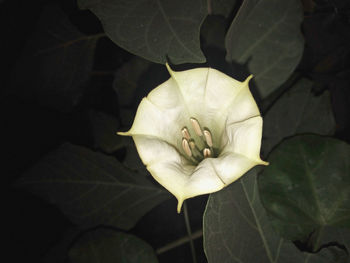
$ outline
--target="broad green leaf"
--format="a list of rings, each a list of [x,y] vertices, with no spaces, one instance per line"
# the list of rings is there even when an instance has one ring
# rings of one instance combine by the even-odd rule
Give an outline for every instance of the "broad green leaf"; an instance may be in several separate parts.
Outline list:
[[[335,139],[314,135],[303,135],[294,137],[283,142],[271,153],[268,159],[270,164],[259,178],[259,189],[262,202],[267,210],[274,228],[284,237],[293,240],[304,240],[312,231],[320,231],[327,226],[350,227],[350,146],[344,142]]]
[[[257,169],[253,169],[240,179],[226,188],[216,193],[210,195],[204,216],[204,248],[209,263],[258,263],[321,263],[346,262],[346,251],[333,247],[323,249],[317,254],[302,253],[289,241],[284,240],[273,231],[270,225],[264,209],[260,202],[256,179]]]
[[[200,49],[200,42],[199,35],[200,27],[204,19],[207,15],[207,6],[205,0],[195,0],[191,1],[181,0],[177,1],[167,0],[136,0],[132,1],[128,0],[77,0],[81,9],[90,9],[101,21],[107,35],[118,45],[132,53],[151,61],[164,64],[168,60],[172,63],[176,64],[185,63],[202,63],[206,61]]]
[[[112,153],[119,149],[123,147],[125,143],[123,137],[117,135],[116,133],[120,127],[120,124],[117,118],[102,112],[92,110],[89,112],[89,116],[93,133],[94,139],[94,144],[95,148],[99,149],[106,153]]]
[[[97,225],[110,225],[128,230],[133,227],[138,220],[147,212],[160,203],[170,197],[167,193],[147,180],[145,176],[136,172],[126,168],[114,158],[97,152],[94,152],[86,148],[66,143],[54,151],[50,153],[40,161],[18,181],[18,185],[34,193],[59,206],[62,210],[74,223],[78,224],[82,227],[89,227]]]
[[[77,30],[70,22],[68,18],[60,8],[56,5],[49,5],[44,8],[35,33],[30,38],[15,67],[14,72],[12,92],[26,99],[33,100],[51,108],[66,112],[71,110],[79,102],[84,90],[84,87],[89,79],[93,63],[96,42],[101,35],[86,36]]]
[[[285,138],[289,137],[296,134],[309,133],[313,133],[323,135],[332,135],[335,130],[335,121],[333,115],[329,91],[325,91],[322,95],[316,96],[311,92],[312,82],[306,79],[300,79],[292,88],[279,98],[273,106],[268,111],[264,118],[262,152],[265,157],[271,150],[274,147]]]
[[[237,0],[207,0],[208,2],[208,8],[209,13],[216,15],[221,15],[225,17],[229,17],[235,6],[237,2]]]
[[[292,73],[301,59],[303,48],[303,39],[300,30],[300,26],[303,16],[303,12],[300,0],[244,0],[226,35],[226,46],[227,54],[226,59],[235,63],[243,64],[247,67],[248,71],[254,75],[254,79],[261,97],[264,98],[281,85]]]
[[[321,245],[330,243],[337,244],[346,248],[349,253],[350,249],[350,229],[348,228],[344,228],[328,226],[320,229],[320,231],[316,231],[313,233],[313,237],[312,241],[311,246],[313,246],[316,251]]]
[[[95,230],[90,231],[85,234],[74,244],[69,253],[70,262],[75,263],[96,263],[98,262],[105,263],[157,263],[158,261],[154,252],[151,246],[142,240],[132,235],[104,228],[100,228]]]

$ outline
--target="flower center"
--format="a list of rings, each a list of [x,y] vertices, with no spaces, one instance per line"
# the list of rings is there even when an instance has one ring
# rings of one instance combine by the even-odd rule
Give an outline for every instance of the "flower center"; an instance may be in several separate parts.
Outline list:
[[[201,162],[204,158],[214,157],[213,141],[211,132],[206,128],[202,129],[197,119],[193,118],[189,119],[195,134],[195,138],[190,136],[191,135],[187,127],[183,127],[181,130],[182,136],[182,147],[185,153],[193,162],[197,163]]]

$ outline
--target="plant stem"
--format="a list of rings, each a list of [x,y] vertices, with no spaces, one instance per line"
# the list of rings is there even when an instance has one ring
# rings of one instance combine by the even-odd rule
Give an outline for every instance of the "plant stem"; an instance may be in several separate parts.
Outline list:
[[[189,236],[191,250],[192,258],[193,263],[197,263],[196,257],[196,253],[195,249],[192,235],[191,230],[191,228],[189,220],[187,205],[187,203],[185,200],[184,205],[184,215],[186,227],[188,236]]]
[[[167,244],[164,246],[157,249],[156,252],[158,255],[166,252],[173,249],[183,245],[189,242],[190,242],[190,238],[187,236],[183,237],[182,237],[172,242]],[[192,239],[194,240],[203,236],[203,232],[201,228],[200,230],[196,231],[197,232],[192,233]]]

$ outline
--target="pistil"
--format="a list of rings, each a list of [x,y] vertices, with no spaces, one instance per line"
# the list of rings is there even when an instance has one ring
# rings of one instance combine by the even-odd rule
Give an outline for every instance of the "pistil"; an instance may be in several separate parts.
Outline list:
[[[206,128],[202,129],[200,124],[197,119],[191,117],[190,120],[195,135],[199,137],[199,140],[203,142],[200,144],[196,143],[195,139],[191,135],[187,127],[183,127],[181,130],[182,138],[182,147],[185,153],[191,160],[195,162],[199,162],[206,158],[214,157],[213,142],[212,135],[210,131]]]

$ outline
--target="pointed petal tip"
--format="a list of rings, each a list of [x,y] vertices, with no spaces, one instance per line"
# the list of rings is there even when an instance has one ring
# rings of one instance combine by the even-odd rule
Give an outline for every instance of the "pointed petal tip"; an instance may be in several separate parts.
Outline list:
[[[181,210],[184,200],[180,199],[178,199],[177,212],[179,215],[181,212]]]
[[[166,61],[166,64],[165,64],[168,71],[171,76],[174,77],[173,74],[174,76],[174,72],[171,68],[170,66]]]
[[[262,160],[261,159],[259,164],[262,165],[268,166],[269,164],[270,163]]]
[[[131,136],[131,134],[128,130],[127,132],[116,132],[117,135],[124,136]]]
[[[251,75],[250,75],[243,81],[243,85],[247,85],[247,87],[249,82],[253,77],[252,73]]]

